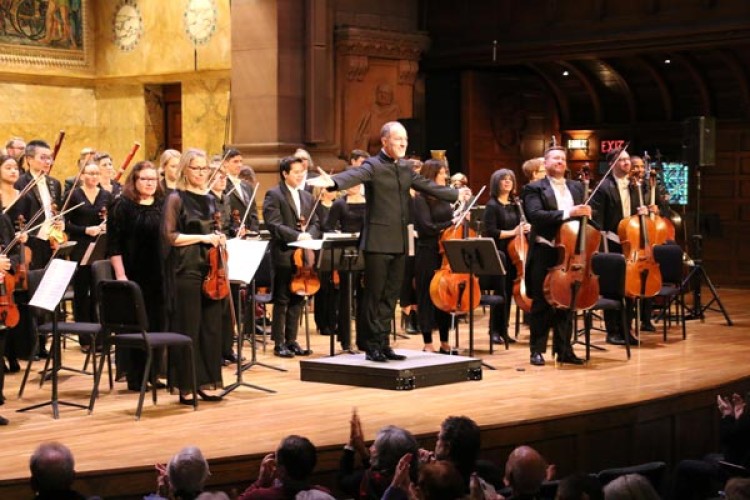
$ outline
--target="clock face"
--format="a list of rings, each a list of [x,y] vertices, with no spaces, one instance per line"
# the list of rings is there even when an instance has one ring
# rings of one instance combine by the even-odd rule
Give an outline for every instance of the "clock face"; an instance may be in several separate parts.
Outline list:
[[[123,0],[116,9],[113,19],[113,38],[116,45],[123,51],[132,51],[138,43],[143,33],[143,21],[139,10],[135,0]]]
[[[187,35],[196,45],[205,44],[212,36],[216,29],[217,15],[216,5],[214,0],[190,0],[184,14],[185,27]]]

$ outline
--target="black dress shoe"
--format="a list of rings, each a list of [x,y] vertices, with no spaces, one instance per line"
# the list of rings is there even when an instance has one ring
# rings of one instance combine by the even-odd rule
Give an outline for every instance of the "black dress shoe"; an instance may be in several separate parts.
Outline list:
[[[286,347],[290,351],[294,354],[300,356],[306,356],[312,353],[308,350],[300,348],[302,347],[296,342],[290,342],[292,343],[288,343]]]
[[[392,348],[388,347],[384,347],[386,348],[382,349],[382,353],[388,360],[392,360],[396,361],[405,360],[406,356],[395,353]]]
[[[617,345],[625,345],[625,341],[622,335],[620,334],[608,334],[606,338],[606,342],[610,344]]]
[[[196,400],[192,398],[188,398],[184,396],[180,395],[179,398],[179,403],[183,405],[194,406],[196,405]]]
[[[9,366],[7,372],[10,373],[15,373],[20,371],[20,365],[17,359],[14,358],[9,360]]]
[[[222,356],[224,361],[231,363],[236,363],[238,360],[237,356],[233,353],[229,353]]]
[[[640,327],[640,331],[651,332],[655,332],[656,330],[655,326],[651,323],[649,322],[647,323],[642,323]]]
[[[279,357],[288,358],[293,358],[295,354],[291,351],[285,346],[277,346],[275,347],[274,348],[274,355]]]
[[[637,346],[638,344],[638,339],[637,339],[632,335],[629,334],[628,337],[629,344],[632,346]],[[623,343],[624,345],[624,342]]]
[[[584,360],[576,356],[572,350],[570,350],[560,355],[559,355],[557,359],[559,363],[564,363],[578,365],[583,365]]]
[[[445,349],[441,347],[440,347],[438,351],[440,354],[449,355],[459,355],[459,354],[458,350],[453,348]]]
[[[202,391],[198,390],[197,392],[198,395],[203,401],[216,402],[220,401],[224,398],[220,395],[211,395],[207,394]]]
[[[380,350],[374,349],[366,351],[365,359],[370,361],[379,362],[387,362],[388,359]]]
[[[531,354],[530,359],[530,364],[536,366],[543,366],[545,365],[545,361],[542,354],[535,352]]]
[[[490,339],[492,344],[504,344],[504,340],[499,332],[491,332],[490,335]]]
[[[9,421],[5,418],[1,416],[0,417],[0,425],[8,425],[9,423]]]
[[[330,327],[324,327],[320,330],[320,334],[322,335],[329,336],[334,334],[334,332],[332,328]]]

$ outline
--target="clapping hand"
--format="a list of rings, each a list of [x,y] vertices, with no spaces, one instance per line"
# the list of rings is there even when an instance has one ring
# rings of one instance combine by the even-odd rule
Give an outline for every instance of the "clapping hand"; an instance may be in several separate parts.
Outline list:
[[[369,453],[365,445],[362,427],[356,408],[354,407],[350,421],[350,432],[349,445],[363,458],[369,458]]]

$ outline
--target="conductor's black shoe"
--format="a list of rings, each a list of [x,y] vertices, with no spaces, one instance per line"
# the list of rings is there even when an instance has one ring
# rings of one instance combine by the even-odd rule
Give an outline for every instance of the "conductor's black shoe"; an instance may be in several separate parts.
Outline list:
[[[334,334],[334,332],[332,328],[330,327],[323,327],[322,329],[321,327],[320,334],[322,335],[329,336]]]
[[[545,365],[545,361],[541,353],[533,352],[532,351],[530,358],[530,364],[536,366],[543,366]]]
[[[392,348],[388,347],[386,347],[382,350],[382,354],[389,360],[393,360],[396,361],[405,360],[406,356],[395,353]]]
[[[651,332],[655,332],[656,330],[655,326],[650,322],[646,323],[641,323],[640,330],[640,331]]]
[[[557,360],[561,363],[564,363],[578,365],[583,365],[584,360],[576,356],[572,349],[563,354],[558,356]]]
[[[491,332],[490,335],[490,339],[493,345],[494,344],[500,344],[504,343],[504,340],[500,333],[496,332]]]
[[[376,362],[387,362],[388,359],[380,350],[374,349],[366,351],[365,359]]]
[[[301,356],[306,356],[310,354],[310,351],[301,348],[299,344],[295,341],[296,342],[291,342],[286,345],[287,349],[293,353],[293,354]]]
[[[274,355],[279,357],[288,358],[292,358],[294,357],[294,353],[287,348],[288,347],[281,345],[283,346],[278,346],[274,347]]]
[[[617,345],[625,345],[625,340],[621,334],[608,334],[606,338],[606,342],[610,344]]]

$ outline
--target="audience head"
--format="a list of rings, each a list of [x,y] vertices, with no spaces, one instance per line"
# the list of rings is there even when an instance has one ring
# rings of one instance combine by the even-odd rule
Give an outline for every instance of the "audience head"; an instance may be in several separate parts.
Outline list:
[[[535,450],[528,446],[519,446],[511,452],[506,463],[505,472],[505,481],[512,490],[515,495],[532,495],[538,492],[546,478],[547,472],[547,464],[544,458]]]
[[[453,463],[443,460],[439,460],[434,462],[426,464],[420,467],[417,480],[413,487],[414,497],[420,500],[451,500],[464,497],[465,493],[465,486],[463,478]]]
[[[32,489],[38,493],[61,492],[70,490],[75,479],[74,460],[72,453],[66,446],[56,442],[50,442],[39,445],[33,453],[30,459],[31,485]]]
[[[584,474],[575,474],[565,478],[559,483],[555,500],[604,500],[603,488],[599,480],[595,476]]]
[[[479,428],[475,422],[466,416],[451,416],[443,420],[435,448],[435,455],[438,460],[447,460],[453,463],[462,475],[467,484],[470,475],[474,470],[475,464],[478,457],[481,443]]]
[[[202,493],[196,497],[196,500],[230,500],[230,497],[225,493],[221,491],[215,492],[206,492]]]
[[[317,462],[317,455],[316,448],[309,439],[298,435],[290,435],[283,439],[276,452],[276,461],[281,477],[291,479],[297,481],[304,481],[312,474]]]
[[[639,474],[630,474],[619,477],[612,481],[604,487],[604,496],[605,500],[659,500],[660,497],[651,484],[645,477]]]
[[[733,477],[726,484],[724,490],[726,500],[750,500],[750,478]]]
[[[418,453],[418,443],[412,434],[408,431],[402,428],[391,425],[381,428],[378,432],[370,449],[370,461],[372,470],[384,472],[390,474],[394,472],[399,461],[406,453]]]
[[[167,471],[169,479],[169,482],[173,495],[178,496],[194,498],[203,490],[206,480],[210,473],[208,464],[198,447],[190,446],[183,449],[174,456],[173,456],[168,465]]]

